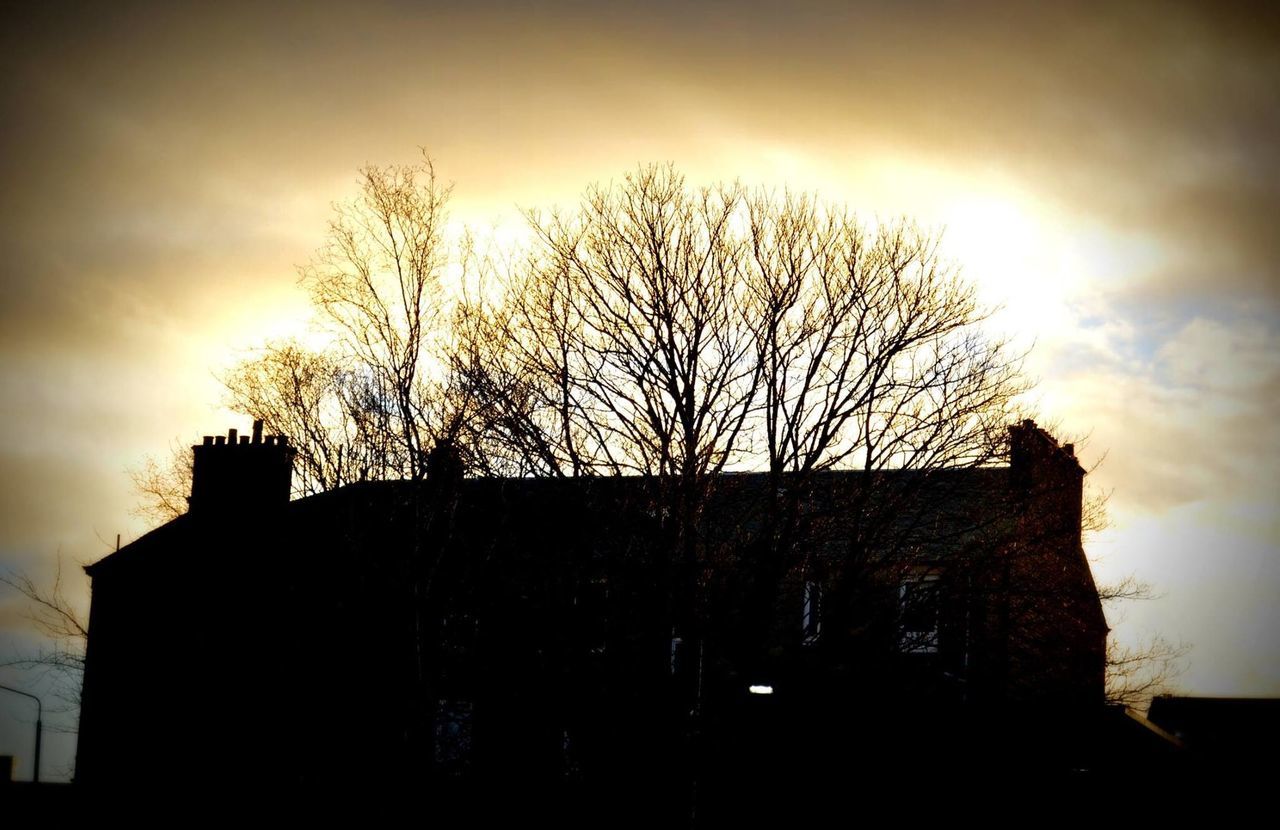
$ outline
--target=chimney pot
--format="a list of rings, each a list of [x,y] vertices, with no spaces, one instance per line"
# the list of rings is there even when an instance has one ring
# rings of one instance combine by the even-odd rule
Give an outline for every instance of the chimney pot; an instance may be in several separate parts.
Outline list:
[[[231,427],[228,431],[227,439],[227,443],[231,444],[235,444],[237,441],[237,429]]]
[[[256,419],[253,423],[252,438],[252,444],[259,444],[262,442],[263,432],[263,419]]]
[[[218,435],[215,440],[215,445],[222,446],[226,444],[227,440],[226,436]]]
[[[250,436],[239,436],[239,444],[244,445],[250,445]]]
[[[209,446],[213,445],[214,441],[214,437],[207,435],[203,436],[202,443],[205,446]]]

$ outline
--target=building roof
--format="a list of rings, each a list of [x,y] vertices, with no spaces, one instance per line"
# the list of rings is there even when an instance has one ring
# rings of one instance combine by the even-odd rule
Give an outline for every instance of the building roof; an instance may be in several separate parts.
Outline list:
[[[852,530],[857,521],[850,511],[859,503],[863,523],[876,537],[913,550],[919,557],[943,559],[1008,517],[1012,497],[1008,466],[967,469],[863,471],[833,470],[811,474],[798,498],[810,523],[823,523],[828,541]],[[501,515],[506,522],[524,521],[526,528],[549,524],[557,534],[599,532],[620,522],[656,522],[653,497],[663,482],[645,476],[558,478],[471,478],[458,482],[455,505],[456,521],[477,531]],[[292,501],[270,518],[293,533],[304,527],[317,534],[331,533],[353,524],[394,522],[430,495],[431,484],[411,481],[369,481]],[[261,515],[230,510],[208,517],[181,515],[85,568],[92,577],[184,547],[191,534],[205,533],[209,527],[231,527],[248,520],[260,525]],[[754,531],[772,483],[767,473],[741,472],[715,477],[703,516],[707,529],[740,534]],[[796,481],[795,476],[783,476],[784,483]]]
[[[1280,740],[1280,698],[1246,698],[1157,695],[1152,701],[1147,718],[1182,740],[1189,750],[1200,755],[1231,756],[1240,762],[1253,763],[1256,757],[1271,756]]]

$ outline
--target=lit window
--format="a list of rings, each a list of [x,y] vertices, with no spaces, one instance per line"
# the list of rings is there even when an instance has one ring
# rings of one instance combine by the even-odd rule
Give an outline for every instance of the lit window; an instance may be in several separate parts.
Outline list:
[[[821,611],[822,589],[820,583],[810,580],[806,580],[803,585],[802,608],[802,635],[804,644],[812,644],[817,642],[821,633]]]
[[[934,653],[938,652],[940,608],[940,579],[937,574],[925,573],[906,578],[901,584],[899,590],[899,649],[908,653]]]

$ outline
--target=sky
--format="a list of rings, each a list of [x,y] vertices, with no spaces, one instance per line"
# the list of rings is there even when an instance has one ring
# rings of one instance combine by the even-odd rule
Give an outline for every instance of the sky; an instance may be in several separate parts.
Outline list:
[[[1175,690],[1202,695],[1280,695],[1280,522],[1280,431],[1271,410],[1280,398],[1280,193],[1280,18],[1239,5],[1041,4],[967,2],[707,3],[675,2],[256,4],[41,4],[11,12],[0,37],[0,247],[0,565],[47,579],[59,554],[75,569],[145,531],[127,471],[201,435],[248,423],[224,407],[218,375],[270,337],[307,331],[309,308],[295,271],[322,242],[332,203],[354,196],[360,166],[415,162],[426,151],[453,186],[452,224],[505,238],[521,229],[521,209],[575,204],[587,185],[618,180],[641,164],[672,161],[693,185],[725,181],[814,192],[872,219],[905,216],[943,232],[944,247],[998,312],[991,325],[1028,346],[1041,419],[1082,442],[1091,487],[1109,495],[1110,526],[1086,544],[1100,583],[1132,574],[1153,584],[1159,598],[1108,610],[1115,637],[1132,644],[1156,634],[1191,647]],[[30,702],[0,696],[0,754],[18,754],[17,778],[30,777]],[[0,593],[0,663],[36,643],[13,595]],[[68,776],[74,739],[49,737],[42,777]],[[30,686],[30,678],[0,667],[0,684]],[[72,598],[87,607],[88,587],[76,578]]]

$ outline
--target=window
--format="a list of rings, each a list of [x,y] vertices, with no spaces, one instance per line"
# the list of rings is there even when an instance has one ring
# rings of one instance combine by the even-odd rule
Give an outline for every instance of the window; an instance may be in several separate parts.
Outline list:
[[[899,586],[899,648],[901,652],[930,654],[938,652],[940,613],[940,578],[938,574],[925,572],[908,576]]]
[[[573,599],[573,603],[576,608],[577,620],[581,642],[591,654],[600,655],[606,653],[610,594],[607,578],[603,576],[596,576],[582,584]]]
[[[464,656],[470,654],[474,649],[478,628],[476,616],[461,610],[452,610],[441,618],[440,640],[442,651],[447,655]]]
[[[806,580],[803,585],[802,604],[802,639],[804,644],[809,645],[816,643],[821,635],[821,612],[822,590],[821,584],[813,580]]]
[[[434,720],[435,742],[434,747],[435,761],[440,771],[447,777],[462,777],[466,772],[471,762],[472,738],[472,704],[469,700],[441,699],[437,702],[436,716]]]

